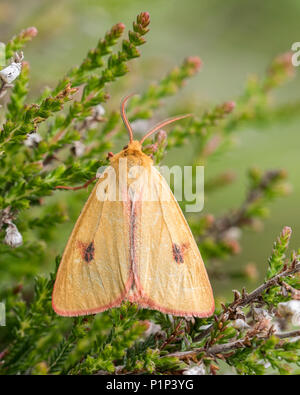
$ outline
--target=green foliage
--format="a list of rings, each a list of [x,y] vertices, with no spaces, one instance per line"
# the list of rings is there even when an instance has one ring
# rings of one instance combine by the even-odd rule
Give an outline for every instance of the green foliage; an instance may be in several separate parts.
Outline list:
[[[17,51],[22,50],[26,43],[27,43],[33,39],[37,34],[37,30],[35,27],[31,27],[22,31],[17,35],[12,38],[6,45],[6,58],[7,60],[13,57]]]
[[[299,364],[299,347],[298,332],[294,330],[290,312],[284,309],[285,304],[299,299],[299,252],[293,252],[288,258],[287,251],[292,231],[286,226],[275,243],[268,265],[265,282],[250,293],[234,291],[234,301],[218,305],[214,316],[205,319],[173,317],[125,302],[119,307],[94,316],[74,318],[62,318],[54,313],[50,302],[56,272],[37,276],[42,270],[49,270],[42,264],[50,253],[55,229],[68,220],[71,209],[67,196],[56,189],[60,185],[70,186],[85,182],[94,176],[98,168],[107,163],[107,150],[119,145],[124,132],[121,120],[115,108],[104,111],[102,105],[109,100],[108,87],[129,72],[128,63],[141,55],[137,47],[144,44],[150,21],[149,13],[140,13],[124,40],[120,41],[126,27],[121,23],[114,25],[87,55],[79,66],[72,69],[58,82],[54,89],[47,88],[34,102],[28,102],[29,63],[23,62],[21,72],[10,91],[3,82],[1,90],[7,99],[1,110],[0,151],[0,236],[4,243],[0,243],[0,301],[5,302],[7,311],[7,326],[0,329],[0,374],[77,374],[114,373],[179,374],[191,368],[200,368],[207,373],[216,374],[220,360],[240,374],[289,373]],[[270,97],[273,89],[278,87],[292,76],[288,54],[275,59],[263,79],[251,77],[244,92],[237,100],[203,108],[196,103],[192,109],[193,116],[172,128],[168,135],[161,130],[143,149],[159,165],[167,151],[174,147],[181,149],[188,142],[192,142],[195,156],[187,159],[192,165],[205,164],[231,148],[234,134],[251,125],[266,127],[273,121],[286,115],[297,116],[299,112],[294,104],[288,107],[271,105]],[[239,207],[217,218],[210,214],[193,214],[188,219],[210,274],[235,278],[251,277],[251,270],[243,268],[232,274],[226,269],[225,260],[240,252],[240,235],[245,228],[255,230],[268,213],[268,205],[276,198],[285,196],[288,191],[285,171],[279,169],[263,171],[254,167],[248,171],[248,189],[245,199]],[[132,98],[128,106],[128,116],[131,121],[146,121],[155,115],[164,99],[177,93],[201,68],[201,59],[190,56],[160,80]],[[35,28],[29,28],[13,38],[7,45],[7,61],[38,33]],[[206,194],[217,193],[223,187],[234,182],[233,174],[223,173],[206,181]],[[170,116],[180,110],[181,106],[169,110]],[[188,104],[183,104],[182,110],[191,110]],[[284,328],[277,329],[284,320]],[[60,259],[56,258],[56,270]],[[8,239],[9,230],[14,232]]]
[[[289,227],[285,227],[278,238],[278,239],[274,244],[273,252],[270,258],[269,259],[269,266],[267,274],[267,279],[269,279],[280,272],[284,267],[286,255],[285,256],[291,236],[292,231]]]

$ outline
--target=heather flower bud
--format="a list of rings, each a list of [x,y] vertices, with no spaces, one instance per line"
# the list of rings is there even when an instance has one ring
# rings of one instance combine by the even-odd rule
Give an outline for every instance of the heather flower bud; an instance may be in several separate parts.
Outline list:
[[[238,244],[237,240],[224,240],[224,243],[230,251],[231,253],[235,255],[240,253],[241,252],[241,248],[239,242]]]
[[[167,134],[164,130],[160,130],[157,134],[156,136],[156,140],[158,144],[158,145],[162,145],[166,140],[167,138]]]
[[[198,57],[194,56],[196,57],[188,57],[185,61],[185,65],[187,68],[188,75],[191,76],[198,72],[202,66],[202,60]]]
[[[143,150],[146,154],[151,156],[152,157],[154,153],[156,153],[158,150],[158,143],[154,143],[156,144],[152,144],[145,146]]]
[[[116,38],[120,37],[125,29],[125,25],[123,23],[119,23],[114,26],[113,27],[111,30],[113,34]]]
[[[229,113],[231,113],[234,109],[236,105],[237,104],[233,101],[228,101],[230,102],[225,102],[223,105],[223,111],[228,114]]]
[[[269,74],[270,73],[280,70],[288,76],[293,76],[295,72],[295,68],[293,67],[292,60],[292,54],[291,52],[287,52],[278,56],[273,62],[269,70]]]
[[[142,13],[138,15],[136,22],[133,23],[133,28],[134,32],[138,34],[139,36],[144,35],[149,31],[149,30],[148,26],[150,22],[150,16],[148,12],[142,12]],[[141,39],[141,37],[138,38]],[[129,34],[130,36],[130,31]]]
[[[21,246],[23,243],[23,238],[21,234],[16,226],[16,225],[11,222],[9,222],[7,227],[6,230],[6,235],[4,241],[4,243],[12,247],[13,248]]]
[[[292,233],[292,229],[288,226],[285,226],[282,231],[281,236],[283,238],[290,239]]]
[[[143,27],[147,27],[149,25],[150,21],[150,14],[147,12],[143,12],[139,14],[137,18],[137,23],[141,24]]]
[[[26,29],[22,32],[22,35],[25,40],[26,39],[33,38],[38,34],[38,30],[34,27],[30,27]]]

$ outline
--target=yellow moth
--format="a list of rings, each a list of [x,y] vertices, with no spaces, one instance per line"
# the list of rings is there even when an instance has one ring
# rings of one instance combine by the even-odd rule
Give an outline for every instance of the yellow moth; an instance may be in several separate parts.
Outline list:
[[[208,317],[214,312],[214,300],[212,290],[200,252],[182,212],[166,181],[154,166],[151,158],[142,152],[142,143],[151,135],[168,124],[186,116],[182,116],[168,120],[156,126],[145,135],[140,142],[133,140],[133,133],[125,113],[126,96],[121,105],[121,115],[130,137],[129,143],[119,154],[111,155],[109,168],[96,184],[75,225],[64,252],[58,271],[52,297],[52,305],[55,312],[63,316],[76,316],[98,313],[119,305],[126,300],[144,307],[179,316]]]

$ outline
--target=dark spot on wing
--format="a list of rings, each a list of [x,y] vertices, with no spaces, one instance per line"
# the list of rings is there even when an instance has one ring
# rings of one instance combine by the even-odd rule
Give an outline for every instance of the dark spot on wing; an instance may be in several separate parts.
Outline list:
[[[89,243],[84,243],[80,241],[78,241],[77,244],[78,247],[83,260],[87,263],[90,263],[94,258],[94,252],[95,250],[93,241]]]
[[[174,259],[176,262],[177,263],[184,263],[183,255],[181,250],[180,246],[174,243],[172,246],[172,251]]]
[[[189,249],[190,245],[188,242],[186,243],[182,243],[181,246],[175,243],[173,243],[172,248],[173,257],[176,262],[176,263],[181,264],[179,263],[184,263],[184,256],[187,250]]]
[[[92,242],[85,248],[84,253],[84,260],[88,263],[94,259],[94,242]]]

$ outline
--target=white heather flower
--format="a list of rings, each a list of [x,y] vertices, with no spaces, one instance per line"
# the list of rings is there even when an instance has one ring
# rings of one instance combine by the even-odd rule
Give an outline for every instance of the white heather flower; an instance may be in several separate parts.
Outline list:
[[[73,147],[73,151],[76,157],[80,157],[84,154],[86,146],[80,141],[75,141]]]
[[[271,365],[269,361],[265,362],[263,364],[266,369],[269,369],[267,368],[271,367]]]
[[[242,330],[250,328],[250,326],[244,321],[246,320],[241,319],[237,319],[232,322],[232,326],[236,329]]]
[[[253,308],[254,318],[257,321],[261,320],[263,318],[267,319],[271,321],[273,317],[265,310],[261,308]]]
[[[282,328],[280,322],[277,320],[276,319],[273,323],[273,327],[276,334],[278,334],[282,333]]]
[[[300,325],[300,300],[291,300],[286,302],[282,302],[278,304],[278,312],[280,316],[287,318],[287,319],[292,321],[293,325],[298,326]]]
[[[183,375],[206,375],[206,371],[203,363],[201,363],[201,364],[193,366],[183,372]]]
[[[4,243],[14,248],[17,247],[21,246],[23,243],[23,239],[21,234],[16,226],[16,225],[11,222],[9,222],[7,227],[6,230],[6,235],[4,239]]]
[[[149,325],[147,330],[145,331],[144,335],[147,337],[151,335],[155,335],[157,333],[161,331],[161,326],[152,322],[153,321],[147,321],[148,326]]]
[[[213,325],[209,324],[207,325],[203,325],[198,328],[201,330],[205,330],[212,326]]]
[[[11,63],[11,64],[0,71],[0,77],[2,81],[8,84],[12,83],[20,74],[22,69],[22,65],[23,55],[22,52],[20,56],[16,54],[15,58]]]
[[[96,116],[97,117],[101,117],[105,115],[105,111],[104,107],[100,104],[98,104],[94,109],[94,113]]]
[[[28,134],[26,140],[24,142],[25,146],[26,146],[30,148],[37,146],[42,140],[42,137],[36,132]]]
[[[103,106],[99,104],[100,105],[95,106],[93,109],[92,115],[86,117],[86,122],[88,123],[88,127],[91,128],[96,128],[98,124],[99,120],[100,122],[105,113],[105,110]]]
[[[229,239],[238,240],[240,239],[242,232],[240,228],[236,227],[232,227],[228,229],[225,234],[225,237]]]
[[[19,63],[12,62],[10,65],[0,71],[0,77],[4,82],[9,84],[11,83],[20,75],[21,71],[21,64]]]
[[[192,326],[195,322],[195,318],[193,316],[191,317],[185,317],[185,321],[187,322],[191,322]]]
[[[265,310],[261,308],[253,308],[253,317],[256,322],[256,323],[254,327],[258,330],[259,330],[261,336],[267,335],[267,334],[272,327],[272,323],[273,317]]]

